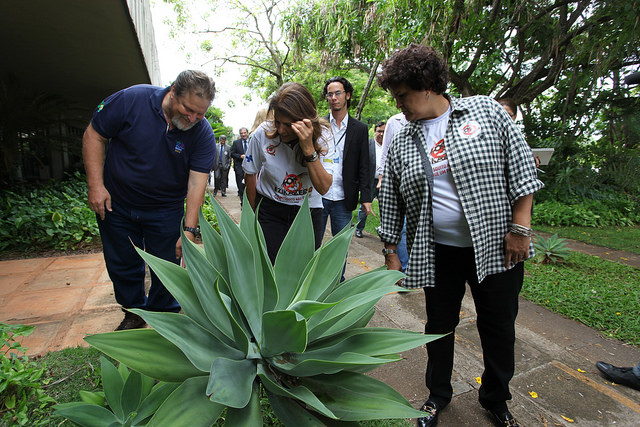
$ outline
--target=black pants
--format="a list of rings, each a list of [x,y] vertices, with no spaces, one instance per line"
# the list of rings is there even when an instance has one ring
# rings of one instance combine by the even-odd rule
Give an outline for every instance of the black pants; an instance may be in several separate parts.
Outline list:
[[[214,178],[215,182],[214,189],[216,191],[220,191],[225,194],[228,186],[228,177],[229,169],[226,169],[220,166],[219,165],[214,174]]]
[[[238,191],[238,195],[239,197],[243,197],[245,185],[244,180],[244,171],[242,167],[238,167],[240,168],[234,168],[234,169]]]
[[[299,206],[283,204],[263,196],[257,192],[256,197],[256,206],[259,206],[258,213],[258,220],[262,228],[266,243],[269,257],[273,265],[278,252],[300,208]],[[322,228],[322,208],[310,208],[314,232],[315,249],[318,249],[321,245],[324,232]]]
[[[473,248],[460,248],[436,244],[435,262],[436,266],[436,287],[424,288],[426,302],[427,322],[425,329],[426,334],[435,334],[452,332],[459,323],[459,314],[466,287],[465,282],[469,283],[477,313],[477,326],[483,351],[484,369],[482,376],[482,384],[479,390],[479,401],[483,407],[502,411],[506,409],[506,401],[511,399],[509,383],[514,373],[515,320],[518,312],[518,296],[522,287],[524,272],[523,262],[518,264],[508,271],[488,276],[478,285]],[[427,344],[428,360],[426,374],[426,384],[430,391],[430,398],[442,407],[446,406],[451,400],[453,392],[451,382],[454,354],[454,333]]]

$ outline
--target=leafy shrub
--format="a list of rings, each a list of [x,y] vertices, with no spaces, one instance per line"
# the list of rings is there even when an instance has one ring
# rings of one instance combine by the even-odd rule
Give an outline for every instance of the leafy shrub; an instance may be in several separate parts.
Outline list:
[[[542,263],[547,264],[561,262],[567,259],[571,252],[571,249],[567,248],[565,239],[559,238],[557,234],[555,234],[547,239],[543,237],[536,235],[534,243],[534,247],[536,251],[536,255],[542,255]]]
[[[0,322],[0,339],[4,350],[0,356],[0,419],[8,425],[26,425],[35,426],[43,424],[48,408],[54,401],[51,397],[47,396],[42,389],[42,384],[48,380],[41,380],[46,367],[39,367],[37,363],[28,360],[28,356],[24,355],[26,350],[16,341],[16,337],[29,335],[34,331],[34,326],[16,325],[11,325]]]
[[[87,200],[87,185],[83,175],[77,172],[64,181],[47,187],[18,189],[14,191],[3,191],[0,197],[0,252],[8,250],[59,249],[63,250],[74,249],[83,242],[91,242],[93,238],[99,235],[95,214],[90,210]]]
[[[54,407],[56,415],[65,417],[81,426],[91,427],[104,426],[145,426],[149,419],[169,395],[177,388],[179,384],[158,382],[149,377],[128,369],[124,364],[120,364],[117,369],[106,357],[101,357],[101,365],[103,392],[80,391],[81,402],[75,402],[59,404]]]
[[[640,222],[640,210],[637,203],[630,197],[623,194],[607,193],[598,198],[569,201],[547,200],[535,204],[532,220],[534,224],[541,224],[555,226],[582,226],[593,227],[615,225],[629,226]]]

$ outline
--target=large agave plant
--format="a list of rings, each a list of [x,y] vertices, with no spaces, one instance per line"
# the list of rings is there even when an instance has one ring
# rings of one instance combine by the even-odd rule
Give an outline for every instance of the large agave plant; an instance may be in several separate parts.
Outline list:
[[[373,315],[375,305],[383,295],[398,289],[394,285],[402,276],[400,272],[381,270],[372,271],[339,283],[352,232],[347,228],[315,252],[310,212],[306,201],[294,222],[272,266],[268,258],[262,232],[246,200],[240,224],[236,225],[212,197],[221,232],[216,232],[200,214],[203,249],[183,238],[186,269],[139,251],[183,308],[184,314],[162,313],[135,310],[153,329],[130,330],[89,336],[85,340],[105,353],[141,373],[162,381],[181,383],[158,409],[147,425],[208,426],[215,422],[226,407],[225,426],[261,426],[260,391],[264,391],[276,415],[288,426],[314,426],[340,424],[371,419],[420,417],[422,413],[413,409],[403,397],[389,386],[363,373],[401,358],[395,354],[421,345],[439,337],[403,330],[365,327]]]

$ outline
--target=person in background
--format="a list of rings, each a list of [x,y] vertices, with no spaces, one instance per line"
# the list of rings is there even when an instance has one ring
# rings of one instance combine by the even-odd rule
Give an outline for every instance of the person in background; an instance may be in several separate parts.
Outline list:
[[[483,350],[484,370],[479,391],[479,402],[501,426],[519,426],[506,404],[511,399],[509,384],[514,372],[515,321],[518,310],[518,297],[524,277],[523,261],[534,255],[531,240],[530,216],[533,193],[544,186],[537,178],[531,151],[519,130],[500,105],[491,98],[481,96],[453,99],[447,95],[448,69],[446,62],[431,48],[423,45],[411,45],[393,53],[383,64],[378,80],[381,87],[390,92],[409,123],[396,133],[388,151],[379,197],[381,225],[378,231],[384,244],[385,262],[389,269],[401,270],[401,265],[395,252],[406,214],[407,242],[410,256],[404,288],[424,288],[427,317],[425,333],[447,335],[427,345],[426,385],[431,393],[421,409],[426,414],[417,421],[420,427],[436,425],[441,411],[450,403],[453,393],[451,382],[454,355],[455,329],[459,321],[461,303],[468,283],[476,306],[478,330]]]
[[[608,363],[600,361],[597,361],[596,366],[606,379],[617,384],[624,385],[640,391],[640,363],[632,367],[618,367]]]
[[[240,198],[242,204],[242,196],[243,198],[245,184],[244,179],[244,172],[242,166],[248,144],[248,137],[249,133],[246,127],[244,127],[239,129],[240,138],[234,141],[231,148],[231,156],[233,159],[234,169],[238,191],[238,195]]]
[[[380,120],[374,127],[374,138],[370,139],[369,144],[370,163],[372,179],[371,185],[372,191],[372,200],[377,197],[378,193],[377,181],[378,182],[377,166],[379,163],[382,150],[382,143],[385,130],[386,122]],[[367,214],[361,205],[358,212],[355,235],[358,239],[363,237],[363,231],[365,227],[367,218]]]
[[[213,194],[215,197],[220,190],[222,197],[226,197],[226,190],[228,186],[228,176],[231,163],[230,147],[226,143],[227,139],[226,135],[221,135],[219,139],[219,144],[217,145],[216,156],[214,163],[214,180],[215,184]]]
[[[273,116],[273,120],[266,121],[255,130],[243,163],[246,180],[247,199],[254,210],[259,207],[257,217],[263,231],[270,260],[274,264],[279,249],[305,198],[308,197],[314,231],[315,248],[320,248],[324,230],[322,222],[322,195],[327,192],[332,183],[331,163],[325,161],[332,148],[330,141],[331,135],[327,123],[318,117],[315,102],[310,92],[302,85],[295,83],[287,83],[280,87],[269,103],[269,114]]]
[[[515,122],[517,118],[517,110],[518,112],[516,101],[511,98],[501,98],[496,101],[502,106],[512,119]],[[536,169],[540,164],[540,160],[538,156],[534,156]]]
[[[331,231],[334,236],[351,223],[352,213],[359,201],[368,216],[371,212],[371,172],[369,164],[368,131],[366,124],[348,115],[348,110],[353,92],[353,87],[349,81],[343,77],[334,77],[327,80],[323,88],[322,97],[326,99],[329,105],[330,113],[326,118],[330,123],[333,134],[332,142],[334,147],[333,166],[333,184],[327,193],[323,197],[323,219],[325,227],[329,216],[331,221]]]
[[[203,118],[215,95],[215,83],[203,72],[187,70],[180,73],[173,84],[166,88],[147,85],[136,85],[120,91],[106,98],[97,108],[83,136],[83,155],[87,176],[89,206],[96,212],[107,270],[113,283],[116,301],[125,309],[134,308],[164,312],[178,312],[180,307],[152,270],[149,294],[145,294],[145,264],[131,243],[158,257],[177,264],[182,255],[180,232],[181,220],[185,236],[193,241],[198,231],[198,211],[204,200],[204,193],[216,152],[215,138],[210,124]],[[123,330],[143,327],[145,323],[141,317],[125,310],[125,317],[116,330]],[[184,206],[186,196],[186,212]]]
[[[390,145],[394,135],[408,123],[403,113],[399,113],[392,116],[388,119],[383,138],[383,144],[380,159],[380,163],[377,167],[378,178],[377,187],[378,193],[381,186],[385,162]],[[408,264],[409,256],[406,243],[406,220],[405,218],[401,234],[401,238],[397,246],[397,253],[401,266],[401,271],[405,272]],[[403,279],[398,283],[401,284],[404,279]]]

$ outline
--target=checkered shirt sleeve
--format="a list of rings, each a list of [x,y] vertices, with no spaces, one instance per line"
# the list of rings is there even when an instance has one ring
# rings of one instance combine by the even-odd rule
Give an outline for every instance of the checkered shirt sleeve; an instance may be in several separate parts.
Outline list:
[[[451,171],[471,233],[479,283],[488,275],[504,272],[504,240],[512,215],[512,205],[519,198],[539,190],[544,185],[537,179],[532,152],[520,131],[500,105],[489,97],[477,96],[451,100],[451,112],[445,138],[445,143]],[[433,216],[430,192],[418,150],[413,142],[413,135],[418,133],[421,143],[426,145],[420,122],[411,122],[395,135],[389,150],[379,196],[380,203],[381,225],[378,231],[382,241],[397,244],[400,239],[404,213],[407,219],[407,245],[410,255],[404,287],[413,288],[433,286],[435,282],[435,258]],[[462,130],[471,123],[480,129],[468,136]],[[533,248],[531,244],[529,256],[533,256]]]

